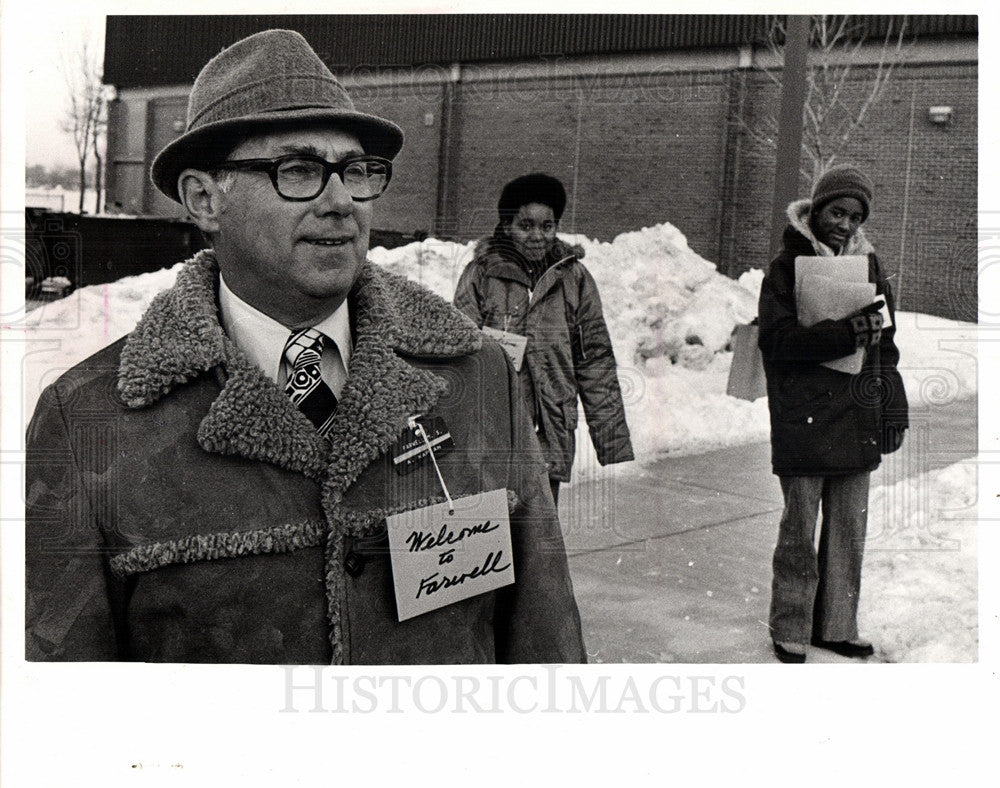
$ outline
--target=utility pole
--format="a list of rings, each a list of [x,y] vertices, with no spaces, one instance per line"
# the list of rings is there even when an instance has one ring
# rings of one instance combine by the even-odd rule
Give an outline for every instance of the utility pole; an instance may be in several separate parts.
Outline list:
[[[800,170],[803,117],[806,87],[806,74],[810,29],[810,17],[806,15],[789,15],[787,19],[782,77],[782,86],[774,188],[774,200],[772,208],[771,259],[780,250],[783,231],[786,224],[785,210],[788,204],[797,197]]]

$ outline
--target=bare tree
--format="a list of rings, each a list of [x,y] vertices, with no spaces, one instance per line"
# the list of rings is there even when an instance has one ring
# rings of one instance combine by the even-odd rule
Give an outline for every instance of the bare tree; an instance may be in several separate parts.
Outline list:
[[[896,66],[903,61],[912,43],[906,39],[907,20],[905,16],[889,17],[885,33],[880,42],[872,42],[865,33],[862,20],[848,16],[815,15],[810,20],[810,49],[803,123],[803,151],[809,164],[803,164],[802,173],[811,180],[819,176],[838,158],[884,93]],[[759,125],[742,124],[746,132],[760,143],[775,149],[778,132],[778,116],[771,114],[764,117]],[[785,19],[775,16],[768,38],[768,47],[776,63],[782,63],[785,37]],[[769,67],[762,70],[780,90],[782,83],[781,70]],[[865,72],[859,75],[859,54],[866,45],[871,52],[864,60]]]
[[[92,151],[97,159],[97,195],[96,211],[100,210],[101,193],[103,186],[102,157],[100,151],[100,144],[106,129],[107,95],[102,79],[101,54],[85,32],[76,51],[61,53],[60,68],[66,83],[68,94],[68,105],[62,129],[72,135],[79,165],[79,210],[83,213],[86,188],[87,164]]]
[[[95,104],[95,112],[94,121],[91,128],[91,148],[95,158],[95,174],[94,181],[96,194],[95,199],[95,213],[101,213],[104,188],[104,154],[103,145],[106,138],[108,120],[109,88],[101,84],[99,100]]]

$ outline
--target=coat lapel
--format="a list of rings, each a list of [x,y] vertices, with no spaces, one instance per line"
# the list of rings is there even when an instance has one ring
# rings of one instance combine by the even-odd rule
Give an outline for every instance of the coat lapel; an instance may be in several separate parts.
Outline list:
[[[303,413],[292,404],[281,388],[227,340],[230,350],[225,362],[227,376],[223,388],[199,426],[198,443],[207,451],[267,462],[292,471],[301,472],[317,480],[321,478],[327,463],[330,447]]]
[[[529,306],[529,310],[541,302],[548,293],[551,290],[562,280],[564,271],[564,264],[570,262],[575,258],[572,256],[566,256],[551,265],[542,275],[538,281],[530,299]]]
[[[447,389],[444,378],[405,362],[404,356],[443,358],[465,355],[480,348],[482,337],[472,321],[426,289],[366,264],[351,295],[351,307],[356,316],[356,340],[348,380],[342,395],[328,443],[279,388],[228,339],[219,324],[216,305],[218,266],[211,252],[201,252],[179,273],[176,285],[156,298],[123,347],[118,386],[125,405],[134,408],[150,406],[174,388],[217,367],[224,371],[225,383],[198,429],[198,443],[207,451],[264,461],[324,481],[324,497],[335,504],[364,468],[392,445],[411,415],[428,412]]]
[[[440,376],[407,363],[400,354],[427,357],[445,357],[463,355],[481,347],[481,334],[470,320],[436,296],[406,280],[366,265],[352,294],[351,306],[356,315],[356,339],[348,380],[341,397],[330,438],[333,449],[331,464],[324,488],[324,498],[331,503],[339,503],[343,493],[367,465],[390,448],[406,425],[408,417],[428,412],[447,389],[447,382]]]

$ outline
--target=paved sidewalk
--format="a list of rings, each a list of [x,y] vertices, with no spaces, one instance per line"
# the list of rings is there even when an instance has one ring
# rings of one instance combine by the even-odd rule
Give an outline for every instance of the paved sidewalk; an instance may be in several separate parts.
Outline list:
[[[590,661],[597,663],[739,663],[774,662],[767,628],[772,552],[783,502],[776,476],[771,475],[768,443],[735,447],[692,456],[661,459],[636,472],[614,475],[611,479],[567,486],[560,495],[560,512]],[[976,399],[911,413],[909,451],[890,456],[872,479],[873,486],[949,465],[977,454]],[[849,662],[829,652],[810,649],[809,662]]]

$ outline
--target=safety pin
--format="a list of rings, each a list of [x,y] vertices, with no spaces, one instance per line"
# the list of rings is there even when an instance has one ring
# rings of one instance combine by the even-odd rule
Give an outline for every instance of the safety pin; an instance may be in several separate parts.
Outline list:
[[[410,428],[418,432],[424,442],[443,490],[449,506],[449,515],[454,515],[454,505],[438,465],[428,436],[423,426],[417,420],[420,414],[408,417],[408,424]]]

